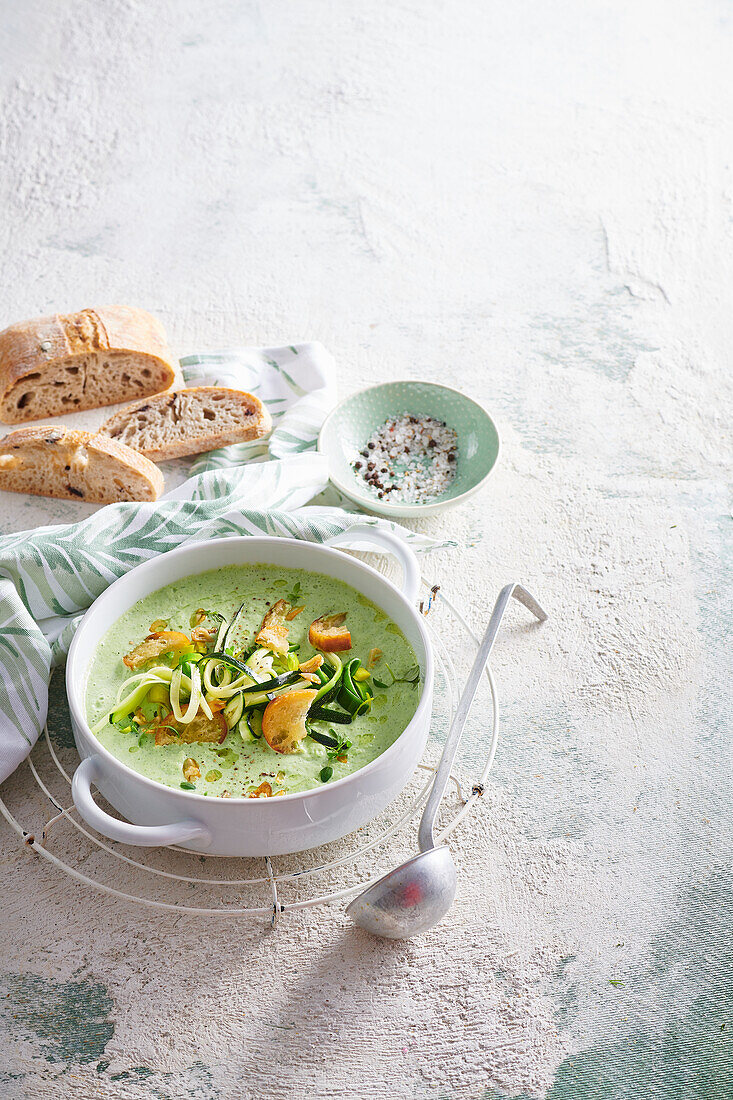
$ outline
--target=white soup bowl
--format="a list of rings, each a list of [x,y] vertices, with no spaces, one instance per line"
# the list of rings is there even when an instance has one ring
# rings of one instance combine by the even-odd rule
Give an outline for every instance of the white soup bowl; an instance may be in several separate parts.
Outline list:
[[[85,613],[69,650],[66,672],[66,684],[73,730],[81,761],[73,777],[72,794],[77,809],[86,823],[107,837],[126,844],[149,846],[181,845],[202,853],[226,856],[266,856],[300,851],[325,844],[356,830],[381,812],[405,787],[423,754],[430,723],[433,687],[433,658],[428,633],[415,605],[419,587],[419,568],[413,551],[397,536],[365,524],[335,536],[326,545],[275,537],[234,537],[186,545],[143,563],[112,584]],[[100,642],[112,625],[133,605],[166,584],[213,569],[252,563],[262,563],[324,574],[347,584],[383,609],[400,628],[414,650],[420,669],[419,699],[413,717],[388,750],[353,774],[307,791],[269,799],[215,798],[167,786],[135,772],[104,747],[91,731],[85,714],[88,673]],[[337,544],[391,552],[402,565],[403,575],[399,588],[365,563],[332,547]],[[92,797],[93,784],[124,820],[107,813]]]

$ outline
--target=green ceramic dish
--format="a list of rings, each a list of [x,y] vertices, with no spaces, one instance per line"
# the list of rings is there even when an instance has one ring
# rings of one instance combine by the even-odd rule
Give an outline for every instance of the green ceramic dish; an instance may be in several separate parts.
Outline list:
[[[398,381],[373,387],[355,394],[341,402],[326,419],[318,438],[318,449],[328,457],[331,482],[341,493],[367,511],[390,517],[417,517],[436,513],[465,500],[479,489],[495,466],[499,452],[499,436],[494,422],[485,410],[473,400],[456,390],[436,384],[424,382]],[[429,415],[446,422],[458,434],[458,458],[456,475],[447,490],[427,503],[389,502],[376,498],[352,468],[351,463],[357,460],[366,440],[390,416],[406,412],[416,415]]]

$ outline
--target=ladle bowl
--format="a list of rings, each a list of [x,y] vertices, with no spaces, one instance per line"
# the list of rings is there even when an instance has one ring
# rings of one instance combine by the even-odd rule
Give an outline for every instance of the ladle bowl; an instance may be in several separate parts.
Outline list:
[[[350,903],[346,912],[358,925],[373,934],[383,937],[397,939],[409,938],[433,927],[446,915],[454,901],[457,885],[455,864],[447,846],[442,845],[419,853],[375,882]]]

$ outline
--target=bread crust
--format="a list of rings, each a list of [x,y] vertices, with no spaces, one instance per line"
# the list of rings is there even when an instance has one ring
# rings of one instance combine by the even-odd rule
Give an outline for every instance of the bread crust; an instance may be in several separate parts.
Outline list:
[[[263,438],[272,428],[272,420],[268,411],[258,398],[248,392],[222,387],[199,386],[181,390],[171,391],[140,400],[115,413],[102,424],[99,431],[113,437],[122,432],[138,412],[150,410],[153,415],[157,412],[164,413],[179,396],[204,402],[215,396],[220,401],[223,395],[240,406],[242,413],[242,422],[236,426],[195,433],[187,432],[183,438],[148,447],[139,447],[131,441],[127,444],[153,461],[164,461],[205,452],[234,444]]]
[[[6,400],[14,386],[29,375],[38,373],[78,356],[109,352],[134,354],[152,360],[163,374],[164,389],[170,388],[176,378],[175,367],[161,322],[147,311],[133,307],[112,305],[65,315],[55,314],[17,323],[0,332],[0,410],[5,423],[18,423],[35,418],[8,404]],[[99,402],[90,398],[89,402],[77,404],[75,411],[99,406]],[[123,401],[126,395],[120,394],[116,400]],[[151,392],[162,392],[157,385]],[[42,415],[57,415],[51,411]]]
[[[59,426],[33,426],[15,430],[0,440],[0,460],[16,451],[21,453],[35,447],[48,447],[48,454],[42,456],[51,466],[51,471],[42,469],[39,462],[37,473],[38,487],[14,487],[11,466],[0,466],[0,490],[19,492],[72,500],[84,499],[88,503],[112,503],[121,499],[156,500],[164,488],[164,478],[157,466],[145,457],[120,442],[101,435]],[[62,473],[75,468],[76,478],[82,480],[89,456],[110,460],[121,477],[132,472],[142,480],[141,492],[132,497],[120,497],[119,493],[101,492],[88,485],[82,493],[73,490],[68,483],[72,478],[64,478]]]
[[[123,443],[108,437],[100,433],[94,433],[87,443],[88,450],[95,453],[105,455],[132,470],[150,483],[151,495],[149,499],[156,500],[164,490],[164,476],[156,464],[146,457]]]

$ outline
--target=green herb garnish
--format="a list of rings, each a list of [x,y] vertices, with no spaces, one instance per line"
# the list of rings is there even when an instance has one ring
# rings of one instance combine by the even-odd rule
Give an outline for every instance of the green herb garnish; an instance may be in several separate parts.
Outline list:
[[[133,733],[137,734],[139,731],[139,726],[133,719],[127,716],[117,721],[113,721],[112,715],[110,715],[109,722],[120,732],[126,734]]]
[[[625,983],[621,980],[617,979],[608,979],[608,983],[615,987],[625,987]]]
[[[328,734],[316,731],[309,727],[308,730],[310,737],[327,748],[327,757],[330,763],[323,771],[329,770],[328,779],[333,773],[333,768],[329,765],[340,756],[345,756],[352,745],[351,741],[343,737],[333,729],[329,729]]]
[[[184,781],[180,783],[180,788],[187,790],[196,790],[196,785],[188,781]]]
[[[175,727],[169,724],[164,724],[156,726],[156,730],[159,729],[169,729],[175,734],[178,739],[181,735],[181,731]]]
[[[333,775],[333,769],[330,765],[324,767],[320,772],[320,777],[321,781],[325,783],[329,781]]]
[[[374,677],[371,679],[375,686],[385,689],[390,687],[397,683],[418,684],[420,676],[420,670],[418,665],[410,667],[402,677],[397,677],[391,667],[385,663],[385,666],[393,679],[388,683]]]
[[[286,597],[288,603],[295,605],[301,597],[301,586],[300,582],[296,582],[291,592]]]

